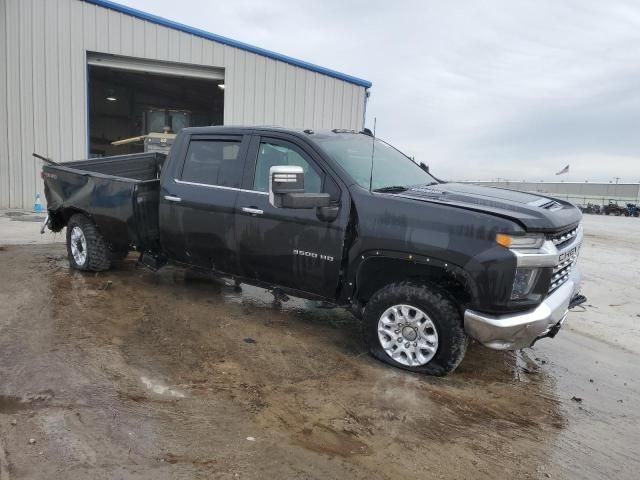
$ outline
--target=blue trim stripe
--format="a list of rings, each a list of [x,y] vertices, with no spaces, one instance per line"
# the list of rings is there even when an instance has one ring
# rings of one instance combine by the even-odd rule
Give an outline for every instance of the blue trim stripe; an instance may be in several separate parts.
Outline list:
[[[198,29],[154,15],[107,0],[84,0],[85,2],[109,9],[160,25],[233,47],[290,64],[294,66],[309,70],[357,85],[366,88],[371,88],[372,82],[368,81],[297,59],[271,51]]]

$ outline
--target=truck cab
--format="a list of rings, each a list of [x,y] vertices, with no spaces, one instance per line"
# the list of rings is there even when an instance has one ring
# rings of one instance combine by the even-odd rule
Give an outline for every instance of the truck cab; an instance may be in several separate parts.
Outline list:
[[[441,181],[392,146],[368,133],[343,130],[320,131],[249,127],[200,127],[182,129],[165,161],[155,161],[157,178],[149,170],[141,187],[117,190],[132,198],[110,213],[100,192],[116,191],[117,168],[111,167],[112,179],[83,171],[83,180],[110,187],[86,188],[74,194],[68,184],[77,183],[82,161],[63,171],[54,166],[44,167],[50,226],[54,230],[67,226],[71,266],[84,270],[109,268],[109,252],[139,249],[142,262],[156,267],[168,262],[227,275],[241,281],[347,307],[363,321],[366,340],[373,356],[400,368],[436,375],[449,374],[463,359],[470,337],[495,350],[531,347],[540,338],[556,335],[569,309],[585,300],[579,294],[580,277],[576,264],[583,235],[580,211],[568,202],[532,194]],[[83,248],[88,254],[83,265],[74,260],[74,253]],[[104,252],[102,261],[91,263],[91,251]],[[115,218],[128,225],[114,234]],[[89,244],[97,234],[102,247],[92,249]]]

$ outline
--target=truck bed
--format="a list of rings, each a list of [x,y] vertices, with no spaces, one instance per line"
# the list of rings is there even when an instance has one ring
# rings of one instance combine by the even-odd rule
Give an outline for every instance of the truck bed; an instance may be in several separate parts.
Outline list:
[[[141,250],[152,249],[157,244],[159,236],[158,222],[159,182],[160,173],[166,156],[159,153],[140,153],[69,162],[58,165],[46,165],[42,168],[51,229],[55,231],[61,230],[73,213],[83,213],[93,219],[112,249],[119,250],[134,248]]]

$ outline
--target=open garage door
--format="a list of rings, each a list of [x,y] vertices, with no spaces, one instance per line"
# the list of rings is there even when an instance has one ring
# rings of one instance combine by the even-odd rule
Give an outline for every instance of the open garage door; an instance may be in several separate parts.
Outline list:
[[[223,121],[224,105],[224,73],[222,69],[162,62],[157,62],[133,58],[90,53],[87,58],[89,83],[89,153],[91,157],[141,152],[144,148],[143,139],[115,147],[112,142],[154,133],[177,133],[183,128],[190,126],[221,125]]]

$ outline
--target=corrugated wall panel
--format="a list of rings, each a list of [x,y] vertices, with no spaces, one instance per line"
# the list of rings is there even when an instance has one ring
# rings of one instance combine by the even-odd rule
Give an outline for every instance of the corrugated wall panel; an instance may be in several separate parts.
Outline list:
[[[276,63],[273,59],[265,58],[265,79],[264,102],[264,116],[263,125],[271,125],[275,124],[275,110],[276,88]]]
[[[157,48],[157,58],[164,61],[169,61],[169,50],[170,30],[164,27],[157,26],[156,34]]]
[[[259,125],[265,125],[265,111],[266,87],[266,57],[256,56],[255,63],[255,73],[254,78],[255,82],[254,95],[254,124]]]
[[[59,106],[60,154],[59,159],[64,159],[64,161],[73,160],[72,144],[74,135],[82,135],[82,132],[74,132],[72,125],[73,112],[72,111],[72,96],[78,93],[73,90],[71,79],[71,55],[72,43],[70,34],[71,12],[71,0],[59,0],[57,28],[58,38],[58,72],[59,92],[60,102]],[[108,22],[107,15],[105,15],[105,22]],[[108,35],[106,40],[108,43]]]
[[[0,208],[15,207],[31,208],[36,191],[41,191],[40,162],[32,160],[31,153],[35,151],[61,161],[84,158],[87,150],[87,82],[86,51],[139,57],[154,60],[201,64],[225,68],[225,92],[224,123],[238,125],[260,124],[304,128],[361,128],[365,88],[326,75],[160,25],[78,0],[0,0]]]
[[[5,207],[9,207],[10,191],[9,165],[8,134],[8,117],[7,106],[8,102],[7,79],[7,62],[2,60],[7,59],[7,7],[6,2],[0,0],[0,206]]]
[[[34,151],[41,154],[48,152],[47,106],[46,89],[46,62],[45,7],[39,2],[35,2],[33,10],[33,105],[34,131]],[[33,159],[36,164],[36,171],[38,191],[42,193],[41,180],[38,173],[40,164],[38,160]],[[82,123],[79,132],[84,131],[84,125]],[[79,26],[81,32],[82,22],[76,22]],[[74,122],[74,128],[79,128]]]
[[[98,7],[95,8],[95,10],[96,49],[99,51],[109,51],[109,10]],[[57,0],[51,3],[57,3],[59,11],[61,6],[66,0]]]
[[[310,128],[313,124],[313,116],[315,99],[314,97],[316,78],[315,72],[305,72],[304,99],[304,107],[302,117],[302,123],[304,128]]]
[[[113,11],[108,11],[108,27],[107,25],[108,37],[109,49],[110,51],[122,53],[121,45],[122,37],[121,30],[122,32],[122,26],[121,13]]]
[[[246,53],[245,57],[245,61],[243,93],[242,97],[244,98],[243,115],[242,124],[256,124],[255,115],[255,91],[256,59],[256,55],[252,53]]]
[[[287,65],[280,62],[276,62],[275,100],[274,101],[274,117],[272,125],[285,125],[285,114],[286,104],[285,106],[286,89]]]
[[[118,14],[120,21],[120,54],[127,56],[133,56],[133,18],[119,13]],[[87,50],[91,50],[88,47]]]
[[[7,104],[8,118],[7,127],[8,133],[9,167],[8,177],[10,182],[9,189],[10,197],[8,207],[15,208],[23,205],[22,198],[22,144],[21,125],[22,117],[20,107],[20,78],[19,61],[21,53],[19,41],[19,2],[8,2],[6,11],[7,23]]]
[[[32,31],[29,27],[32,20],[32,14],[33,4],[32,0],[21,0],[19,7],[19,34],[20,50],[19,65],[20,85],[19,106],[21,114],[20,131],[23,148],[23,161],[21,166],[22,196],[21,204],[33,203],[35,192],[34,172],[35,168],[33,157],[29,158],[34,142],[33,115],[33,68]]]
[[[87,132],[87,90],[86,73],[87,69],[86,62],[86,53],[82,43],[76,40],[83,38],[83,30],[81,22],[71,21],[71,68],[70,72],[71,104],[72,117],[70,123],[73,133],[72,159],[81,159],[86,156]],[[71,3],[71,12],[72,18],[82,18],[82,3],[73,1]],[[119,44],[122,45],[121,28]]]
[[[83,14],[82,18],[83,24],[83,30],[84,34],[82,39],[84,47],[89,50],[97,51],[96,44],[96,11],[97,7],[87,3],[82,3],[83,7]],[[131,24],[133,19],[128,17]]]

